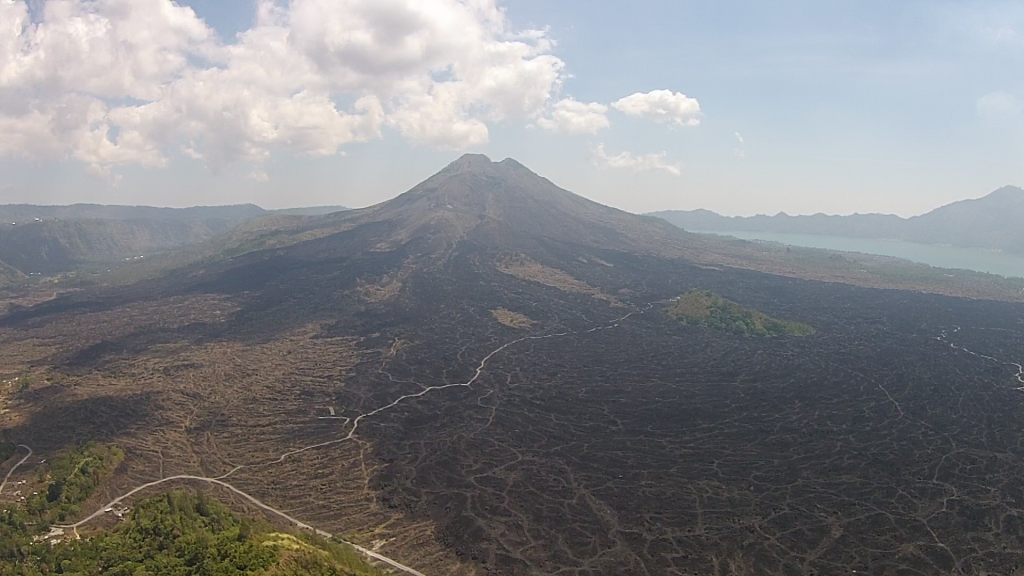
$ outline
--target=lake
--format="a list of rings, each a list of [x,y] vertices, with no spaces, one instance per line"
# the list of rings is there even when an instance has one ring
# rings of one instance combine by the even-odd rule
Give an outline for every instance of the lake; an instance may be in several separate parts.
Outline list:
[[[727,232],[711,231],[700,231],[696,233],[730,236],[747,240],[756,240],[776,242],[787,245],[896,257],[941,268],[963,269],[989,273],[1010,277],[1024,278],[1024,256],[995,251],[899,241],[788,233],[731,231]]]

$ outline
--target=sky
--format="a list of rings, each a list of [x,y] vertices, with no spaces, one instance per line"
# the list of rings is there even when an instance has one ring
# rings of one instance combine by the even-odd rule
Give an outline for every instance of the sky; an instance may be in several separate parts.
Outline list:
[[[255,203],[268,208],[321,205],[367,206],[399,195],[467,151],[516,159],[556,184],[602,203],[635,212],[705,208],[729,215],[882,212],[910,216],[959,199],[979,197],[1003,185],[1024,185],[1024,1],[787,1],[385,0],[0,0],[0,203],[66,204],[80,202],[173,206]]]

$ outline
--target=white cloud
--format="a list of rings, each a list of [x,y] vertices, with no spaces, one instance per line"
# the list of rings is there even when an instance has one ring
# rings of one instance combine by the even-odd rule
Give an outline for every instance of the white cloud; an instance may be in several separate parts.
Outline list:
[[[552,131],[569,134],[595,134],[600,130],[611,126],[607,116],[608,107],[598,103],[587,103],[579,102],[571,98],[566,98],[555,103],[552,110],[548,116],[538,120],[537,124],[542,128]]]
[[[682,171],[680,166],[666,161],[667,153],[655,153],[635,156],[626,150],[616,155],[608,155],[603,144],[591,149],[591,162],[599,168],[626,169],[636,171],[662,171],[677,176],[681,175]]]
[[[1015,29],[1007,26],[1000,28],[994,32],[994,39],[1000,43],[1017,44],[1021,42],[1021,38]]]
[[[698,101],[681,93],[675,93],[668,90],[657,90],[647,93],[636,93],[614,102],[612,106],[626,114],[651,120],[661,123],[670,123],[680,126],[695,126],[699,125],[701,113]]]
[[[457,149],[484,143],[489,139],[488,123],[509,120],[533,121],[541,118],[564,78],[564,63],[550,53],[554,45],[543,30],[513,31],[494,0],[293,0],[286,4],[257,0],[256,24],[227,45],[190,9],[169,0],[48,0],[34,22],[25,0],[0,0],[0,155],[77,158],[101,174],[118,164],[165,165],[172,149],[205,162],[214,169],[238,160],[265,161],[275,148],[310,156],[335,155],[344,144],[380,138],[382,126],[391,126],[413,143]]]
[[[189,8],[179,6],[167,0],[51,0],[42,4],[41,20],[37,23],[30,22],[27,4],[21,0],[2,0],[0,6],[0,40],[0,85],[5,89],[28,90],[43,98],[74,92],[88,93],[98,97],[152,99],[158,97],[163,82],[188,67],[188,58],[211,40],[213,33]]]
[[[86,164],[86,173],[98,179],[106,181],[115,187],[119,185],[122,179],[122,174],[114,174],[112,167],[108,165],[92,164]]]
[[[745,152],[742,148],[736,147],[738,148],[734,148],[733,153],[738,159],[743,160],[746,158]],[[734,132],[734,136],[741,146],[745,141],[742,135],[738,132]]]
[[[1015,48],[1024,44],[1024,38],[1015,28],[1005,25],[995,27],[988,27],[983,29],[981,33],[989,45],[996,48]]]
[[[265,171],[260,169],[257,169],[249,174],[248,178],[256,182],[260,182],[260,183],[269,181],[269,175]]]
[[[1012,95],[1006,92],[998,91],[984,95],[976,101],[976,109],[979,115],[984,118],[998,119],[1002,119],[1020,116],[1024,109],[1024,104]]]

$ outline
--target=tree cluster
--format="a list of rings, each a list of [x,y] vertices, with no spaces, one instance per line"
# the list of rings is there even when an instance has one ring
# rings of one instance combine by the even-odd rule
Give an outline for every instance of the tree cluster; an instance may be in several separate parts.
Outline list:
[[[139,502],[116,528],[76,540],[50,531],[52,524],[71,521],[80,515],[80,506],[113,471],[124,457],[117,447],[91,443],[65,451],[48,466],[40,470],[37,485],[45,486],[21,502],[12,504],[0,511],[0,576],[88,575],[103,574],[114,576],[375,576],[379,574],[348,544],[328,541],[310,534],[289,534],[276,531],[271,525],[236,516],[228,508],[203,493],[176,491]]]
[[[802,336],[811,334],[815,331],[809,326],[796,322],[775,319],[759,311],[744,307],[713,292],[701,290],[693,290],[675,301],[667,312],[687,324],[703,326],[715,330],[747,337]]]

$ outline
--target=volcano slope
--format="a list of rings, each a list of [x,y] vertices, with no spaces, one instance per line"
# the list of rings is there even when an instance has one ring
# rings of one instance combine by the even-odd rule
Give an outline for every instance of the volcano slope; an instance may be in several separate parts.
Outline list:
[[[7,439],[32,446],[42,456],[82,439],[118,444],[127,456],[112,481],[82,511],[83,517],[138,485],[176,475],[215,477],[313,526],[336,533],[428,574],[718,575],[933,574],[1013,574],[1024,554],[1024,394],[1024,305],[796,279],[693,262],[701,246],[663,223],[601,207],[555,187],[514,162],[468,156],[388,204],[318,220],[316,227],[284,231],[300,240],[126,287],[82,291],[0,317],[0,380],[30,383],[7,392],[3,423]],[[804,337],[749,338],[684,324],[665,313],[673,298],[695,289],[708,290],[769,316],[810,325],[816,332]]]

